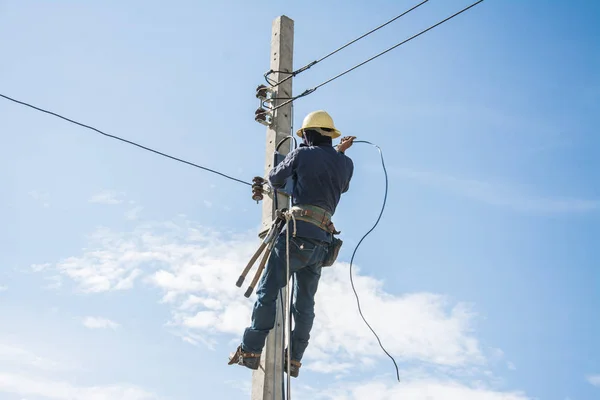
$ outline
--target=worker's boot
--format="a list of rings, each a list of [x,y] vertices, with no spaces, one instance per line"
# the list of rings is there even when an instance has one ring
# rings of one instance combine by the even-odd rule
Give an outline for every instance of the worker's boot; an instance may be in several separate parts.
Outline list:
[[[231,355],[229,360],[228,365],[231,365],[237,363],[238,365],[242,365],[250,369],[255,370],[259,369],[261,353],[252,353],[244,352],[241,345],[239,345],[235,353]]]
[[[290,359],[290,376],[294,377],[298,377],[301,364],[298,360]],[[288,363],[287,354],[287,349],[285,350],[284,365],[284,370],[287,374],[287,367]]]

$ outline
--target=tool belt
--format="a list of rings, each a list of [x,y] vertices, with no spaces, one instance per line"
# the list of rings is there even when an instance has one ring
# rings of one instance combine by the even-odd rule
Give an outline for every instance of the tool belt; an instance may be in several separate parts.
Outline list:
[[[311,205],[295,205],[290,210],[295,220],[299,220],[311,223],[331,234],[339,234],[340,232],[336,230],[334,225],[331,220],[332,214],[319,207]]]
[[[310,205],[296,205],[291,208],[290,211],[294,219],[308,222],[333,235],[339,234],[331,220],[331,213],[319,207]],[[328,251],[322,265],[324,267],[332,266],[336,259],[343,243],[343,241],[332,235],[332,240],[328,247]]]

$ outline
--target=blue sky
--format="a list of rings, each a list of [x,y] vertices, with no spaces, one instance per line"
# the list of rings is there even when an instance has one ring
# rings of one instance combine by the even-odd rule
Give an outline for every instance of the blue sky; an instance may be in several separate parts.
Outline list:
[[[368,318],[400,365],[403,383],[395,383],[393,367],[359,317],[346,273],[351,251],[376,218],[383,194],[383,177],[376,149],[358,144],[348,151],[357,166],[354,179],[335,216],[345,242],[338,265],[325,273],[318,297],[314,334],[300,378],[293,383],[295,395],[330,400],[369,399],[588,400],[600,397],[599,293],[600,177],[598,123],[600,96],[600,5],[593,2],[489,1],[300,100],[294,106],[296,126],[309,110],[328,109],[342,133],[376,143],[383,149],[390,178],[388,205],[379,227],[363,242],[356,258],[356,281]],[[225,365],[249,317],[251,304],[233,284],[254,248],[261,212],[245,186],[135,148],[2,99],[0,106],[0,138],[4,151],[0,163],[0,399],[123,399],[195,399],[202,390],[211,398],[248,398],[249,370]],[[265,128],[252,120],[256,104],[254,91],[268,67],[271,21],[282,13],[295,20],[295,68],[306,64],[417,3],[374,0],[367,5],[340,1],[250,4],[246,2],[144,2],[0,1],[0,92],[65,115],[117,135],[247,180],[263,173]],[[466,6],[469,2],[432,0],[410,14],[295,78],[296,95]]]

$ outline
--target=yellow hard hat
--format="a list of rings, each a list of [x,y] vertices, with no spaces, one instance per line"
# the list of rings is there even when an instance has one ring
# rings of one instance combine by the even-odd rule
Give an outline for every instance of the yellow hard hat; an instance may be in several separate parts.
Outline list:
[[[303,136],[303,131],[306,129],[314,129],[319,131],[323,135],[329,136],[335,138],[341,136],[341,132],[335,128],[333,121],[331,117],[327,112],[322,110],[310,112],[304,119],[301,128],[297,131],[297,135],[301,137]]]

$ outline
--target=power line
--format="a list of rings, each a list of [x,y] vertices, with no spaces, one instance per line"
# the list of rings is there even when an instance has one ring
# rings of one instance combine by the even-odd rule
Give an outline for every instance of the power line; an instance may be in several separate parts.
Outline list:
[[[310,89],[306,90],[302,93],[289,99],[285,102],[271,109],[271,110],[275,110],[288,104],[302,97],[304,97],[312,93],[321,87],[326,85],[337,79],[362,66],[406,43],[412,40],[434,28],[446,22],[464,12],[484,1],[485,0],[480,0],[437,23],[422,31],[399,43],[352,67],[320,84]]]
[[[420,3],[414,6],[408,10],[400,14],[383,24],[377,27],[357,38],[337,49],[323,57],[317,60],[312,63],[313,65],[322,61],[335,54],[345,48],[358,41],[380,29],[384,27],[407,14],[429,1],[430,0],[425,0]]]
[[[382,151],[380,147],[368,141],[354,141],[354,143],[364,143],[375,147],[379,152],[382,166],[385,177],[385,188],[383,202],[377,220],[367,233],[362,237],[354,249],[350,260],[349,271],[351,284],[357,303],[360,316],[376,338],[381,348],[388,357],[393,361],[396,371],[398,381],[400,381],[398,366],[395,360],[384,347],[379,337],[375,331],[367,321],[362,312],[359,296],[355,288],[352,273],[352,268],[355,255],[360,245],[363,241],[375,228],[379,223],[385,209],[388,195],[388,176]]]
[[[13,102],[17,103],[54,116],[83,127],[94,131],[108,137],[130,144],[151,152],[203,170],[217,174],[231,180],[250,186],[252,186],[252,184],[217,171],[170,155],[164,153],[139,144],[120,137],[108,134],[96,128],[73,120],[58,114],[9,97],[0,93],[0,97],[2,97]]]
[[[382,28],[393,22],[414,10],[430,0],[425,0],[420,3],[414,6],[408,10],[398,15],[368,32],[353,40],[340,47],[324,56],[302,67],[297,70],[292,72],[276,71],[270,71],[265,74],[265,78],[269,84],[275,87],[310,68],[315,65],[321,62],[340,51]],[[290,74],[279,82],[273,83],[272,81],[268,76],[275,72]]]

